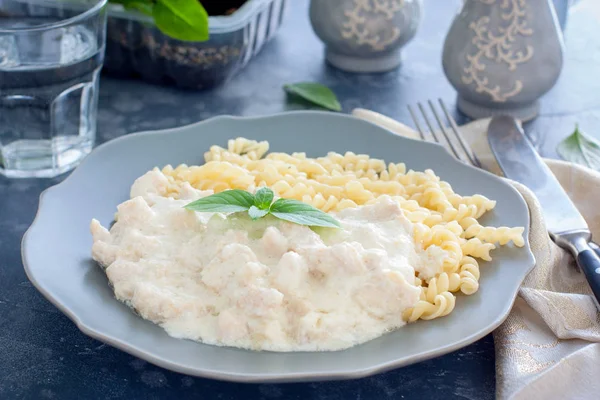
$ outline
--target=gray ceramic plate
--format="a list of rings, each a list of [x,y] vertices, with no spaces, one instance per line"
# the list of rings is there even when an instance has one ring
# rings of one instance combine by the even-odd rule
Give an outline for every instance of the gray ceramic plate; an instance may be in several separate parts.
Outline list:
[[[444,354],[476,341],[496,328],[507,316],[523,279],[535,264],[529,248],[506,247],[494,252],[494,261],[482,264],[481,288],[475,295],[458,297],[455,311],[447,317],[431,321],[420,321],[362,345],[344,351],[315,353],[283,353],[257,352],[212,346],[171,338],[159,327],[137,316],[114,298],[103,271],[89,257],[92,241],[89,231],[90,220],[95,217],[105,225],[111,223],[117,205],[128,198],[130,186],[135,179],[155,166],[202,163],[204,151],[214,144],[225,145],[228,139],[240,136],[271,142],[271,150],[290,152],[306,151],[309,156],[323,155],[328,151],[364,153],[393,162],[406,162],[408,167],[416,170],[433,169],[460,194],[480,193],[498,201],[497,208],[485,218],[485,223],[496,226],[529,226],[529,215],[525,202],[515,189],[499,178],[456,161],[441,146],[398,137],[370,123],[342,114],[314,112],[296,112],[257,118],[219,117],[181,128],[128,135],[99,146],[65,181],[43,193],[35,220],[23,239],[22,254],[27,275],[36,287],[88,335],[162,367],[191,375],[225,380],[251,382],[316,380],[356,378],[398,367]]]

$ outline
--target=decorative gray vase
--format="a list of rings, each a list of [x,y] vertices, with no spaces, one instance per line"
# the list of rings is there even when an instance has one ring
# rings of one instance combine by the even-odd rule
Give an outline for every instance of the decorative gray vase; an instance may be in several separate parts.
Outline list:
[[[537,116],[539,109],[538,99],[553,87],[560,74],[563,63],[563,40],[553,7],[549,0],[465,0],[461,11],[456,17],[446,38],[443,51],[443,66],[445,74],[458,93],[458,108],[470,117],[479,118],[500,114],[508,114],[525,122]]]
[[[317,35],[326,45],[326,58],[329,63],[341,69],[352,72],[383,72],[397,67],[401,62],[400,48],[414,37],[421,17],[421,0],[311,0],[310,9],[310,18],[313,29]]]

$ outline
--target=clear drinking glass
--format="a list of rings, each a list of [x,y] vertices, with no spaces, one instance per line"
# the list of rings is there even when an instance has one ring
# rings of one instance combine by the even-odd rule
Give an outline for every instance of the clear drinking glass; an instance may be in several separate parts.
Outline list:
[[[91,151],[95,139],[99,78],[104,56],[106,29],[106,0],[0,0],[0,173],[10,177],[52,177],[72,169]]]

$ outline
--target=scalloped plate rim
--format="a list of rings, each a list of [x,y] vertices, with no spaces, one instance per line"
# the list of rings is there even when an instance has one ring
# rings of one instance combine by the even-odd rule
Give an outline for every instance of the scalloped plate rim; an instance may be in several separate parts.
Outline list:
[[[471,169],[503,183],[506,188],[517,194],[523,206],[527,207],[524,199],[516,189],[502,178],[485,171],[464,164],[457,160],[441,145],[396,135],[392,132],[373,123],[350,115],[333,113],[325,111],[308,111],[302,110],[259,116],[243,116],[221,115],[184,126],[166,129],[141,131],[121,136],[106,142],[96,147],[69,176],[59,183],[44,190],[40,195],[38,209],[32,223],[25,233],[21,243],[21,253],[24,267],[27,277],[43,296],[75,323],[79,330],[90,337],[108,344],[118,349],[156,365],[177,372],[199,377],[235,382],[260,383],[320,381],[338,379],[357,379],[398,368],[446,354],[466,346],[480,339],[501,325],[508,316],[517,296],[520,285],[526,276],[536,265],[528,240],[522,250],[527,251],[528,263],[519,276],[519,284],[510,292],[511,301],[506,304],[501,314],[487,327],[448,345],[429,350],[408,358],[404,358],[363,368],[355,369],[351,372],[324,372],[314,373],[308,372],[247,374],[195,369],[173,362],[139,349],[135,345],[92,328],[66,304],[59,301],[45,288],[43,283],[38,281],[27,260],[28,237],[31,231],[35,230],[47,197],[67,186],[78,177],[82,166],[90,163],[103,152],[125,141],[135,140],[144,135],[167,135],[178,131],[190,129],[228,120],[262,120],[274,118],[284,118],[288,115],[326,115],[351,119],[370,125],[400,140],[415,142],[434,148],[461,168]],[[525,233],[529,233],[530,216],[528,212]]]

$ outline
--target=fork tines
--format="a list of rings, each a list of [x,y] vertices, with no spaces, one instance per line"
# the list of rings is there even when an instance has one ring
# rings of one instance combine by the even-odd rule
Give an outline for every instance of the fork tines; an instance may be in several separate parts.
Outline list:
[[[427,102],[439,129],[435,129],[431,119],[425,107],[419,102],[417,106],[428,129],[428,132],[423,128],[412,107],[409,104],[408,109],[422,140],[431,141],[438,143],[449,149],[452,154],[459,160],[477,167],[481,167],[480,163],[468,144],[463,138],[455,121],[442,100],[438,99],[439,105],[448,124],[444,123],[440,113],[436,108],[434,103],[429,99]]]

